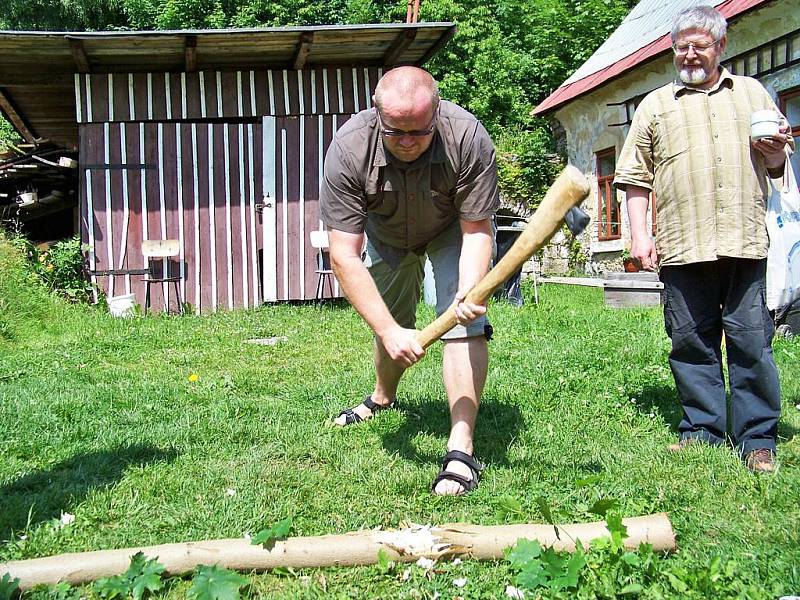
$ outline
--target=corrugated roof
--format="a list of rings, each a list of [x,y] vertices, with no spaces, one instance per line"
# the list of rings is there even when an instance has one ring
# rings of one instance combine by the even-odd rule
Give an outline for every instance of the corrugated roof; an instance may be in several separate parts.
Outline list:
[[[66,32],[38,32],[0,31],[0,108],[13,123],[27,124],[36,137],[49,139],[67,146],[78,144],[74,92],[74,73],[162,72],[291,69],[355,66],[378,66],[386,68],[405,64],[422,65],[455,34],[456,27],[452,22],[404,24],[406,23],[244,29],[160,31]]]
[[[708,4],[715,6],[730,21],[741,14],[771,0],[642,0],[629,14],[622,23],[588,60],[554,92],[534,109],[533,113],[539,115],[549,112],[578,97],[587,93],[640,64],[670,49],[671,44],[670,31],[672,20],[679,11],[690,6]]]

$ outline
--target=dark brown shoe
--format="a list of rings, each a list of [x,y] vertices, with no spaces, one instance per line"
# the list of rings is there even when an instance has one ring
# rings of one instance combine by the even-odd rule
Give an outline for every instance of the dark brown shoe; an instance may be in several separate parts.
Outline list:
[[[770,473],[774,471],[776,464],[774,452],[767,448],[759,448],[748,453],[745,457],[745,464],[750,471],[757,473]]]
[[[695,437],[689,437],[681,439],[679,442],[668,446],[668,451],[676,453],[681,452],[691,446],[694,446],[704,442],[700,439]]]

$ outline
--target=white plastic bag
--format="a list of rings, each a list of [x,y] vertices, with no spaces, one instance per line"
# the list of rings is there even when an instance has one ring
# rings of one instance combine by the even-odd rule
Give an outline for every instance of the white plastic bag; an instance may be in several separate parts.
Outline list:
[[[800,191],[788,156],[780,190],[776,189],[770,196],[767,207],[766,223],[769,236],[769,248],[767,260],[767,305],[770,310],[780,310],[800,297]]]

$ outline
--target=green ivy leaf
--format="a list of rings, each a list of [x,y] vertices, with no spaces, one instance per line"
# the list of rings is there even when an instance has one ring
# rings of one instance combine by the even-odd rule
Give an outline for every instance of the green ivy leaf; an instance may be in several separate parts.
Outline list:
[[[0,600],[10,600],[19,590],[19,579],[17,578],[12,580],[9,573],[5,573],[1,579],[0,577]]]
[[[227,569],[216,566],[199,565],[195,571],[191,587],[188,591],[188,596],[196,600],[240,600],[240,588],[248,584],[249,580],[245,577]]]
[[[542,549],[540,543],[536,540],[530,540],[522,538],[518,540],[516,545],[507,553],[507,559],[511,564],[512,567],[522,570],[527,565],[534,562],[541,555]]]
[[[251,540],[251,544],[256,545],[261,545],[266,549],[272,549],[276,541],[287,537],[291,529],[292,523],[290,518],[286,518],[273,525],[259,531]]]
[[[548,577],[541,563],[537,560],[525,564],[523,570],[516,576],[515,581],[517,586],[526,588],[532,590],[542,586],[548,586]]]
[[[610,510],[618,508],[619,502],[614,499],[603,498],[596,501],[588,510],[588,512],[601,516],[605,516],[608,512]]]
[[[119,575],[111,577],[99,579],[94,584],[95,591],[103,598],[110,600],[116,598],[128,598],[130,591],[130,581],[124,576]]]
[[[620,550],[624,547],[623,540],[627,535],[627,528],[622,522],[622,518],[620,514],[608,512],[606,516],[606,526],[611,535],[611,541],[612,551],[616,551]]]

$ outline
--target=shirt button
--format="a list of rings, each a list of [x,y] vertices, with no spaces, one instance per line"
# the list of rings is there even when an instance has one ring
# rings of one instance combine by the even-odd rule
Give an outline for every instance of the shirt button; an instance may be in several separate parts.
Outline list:
[[[723,187],[723,183],[721,181],[718,185],[719,188],[722,188]]]
[[[718,157],[717,160],[717,162],[721,163],[722,162],[722,158],[720,157]]]
[[[715,133],[713,137],[716,139],[720,136],[719,135]]]
[[[716,116],[715,113],[712,113],[711,116],[713,118]]]

